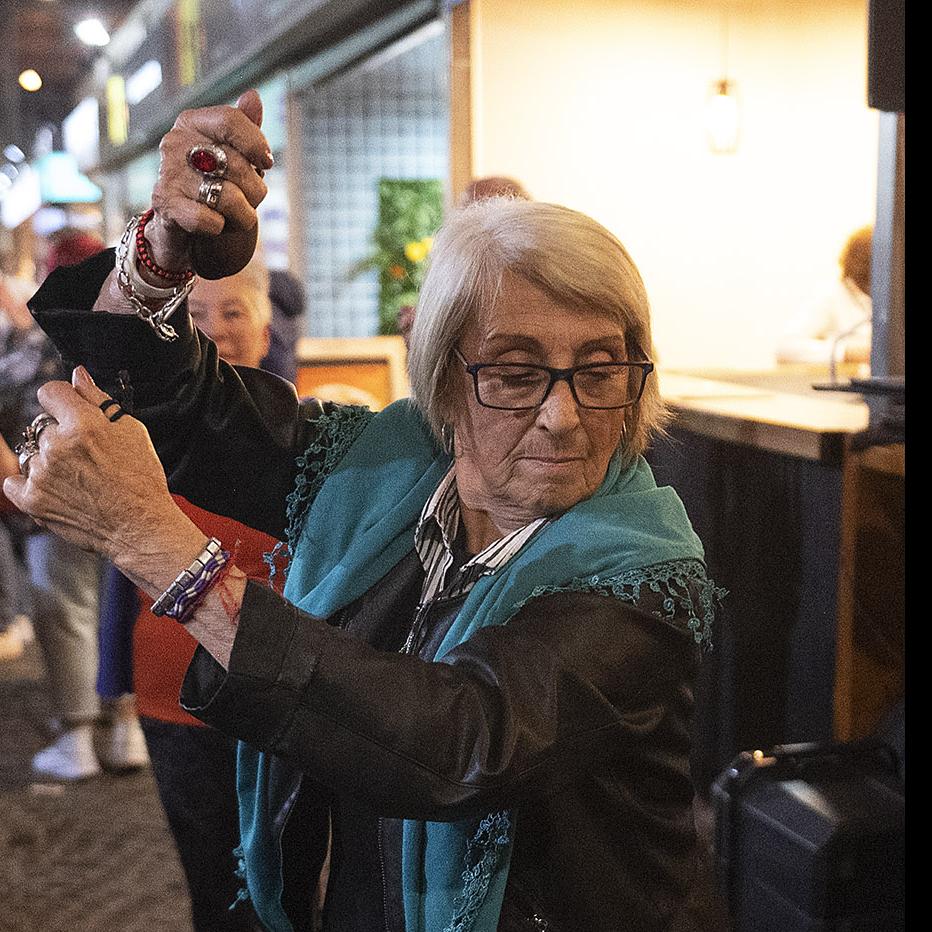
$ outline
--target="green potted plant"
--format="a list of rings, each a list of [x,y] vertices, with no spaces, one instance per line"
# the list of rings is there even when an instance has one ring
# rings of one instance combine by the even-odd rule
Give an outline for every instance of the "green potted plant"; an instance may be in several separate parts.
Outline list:
[[[399,315],[403,308],[415,306],[426,269],[426,261],[433,244],[433,235],[442,222],[443,204],[443,185],[438,179],[379,179],[379,218],[373,234],[374,251],[354,267],[350,274],[355,275],[375,267],[379,274],[379,334],[399,334]]]

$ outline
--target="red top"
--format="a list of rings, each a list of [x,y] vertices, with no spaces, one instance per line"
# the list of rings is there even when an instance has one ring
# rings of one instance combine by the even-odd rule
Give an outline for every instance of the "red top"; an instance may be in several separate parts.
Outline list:
[[[198,643],[174,620],[153,616],[149,610],[153,600],[140,592],[140,610],[135,623],[133,639],[134,684],[138,714],[165,722],[190,725],[203,725],[181,708],[178,699],[185,673]],[[267,582],[269,569],[261,556],[273,549],[278,541],[269,535],[252,529],[237,521],[205,511],[176,495],[175,500],[184,512],[204,533],[221,541],[224,548],[234,555],[236,566],[250,578],[260,582]]]

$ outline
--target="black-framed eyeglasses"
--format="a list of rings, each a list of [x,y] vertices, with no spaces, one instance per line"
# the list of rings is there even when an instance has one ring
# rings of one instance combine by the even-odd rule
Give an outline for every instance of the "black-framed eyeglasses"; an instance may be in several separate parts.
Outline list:
[[[558,381],[567,381],[576,404],[580,407],[594,409],[615,409],[628,407],[640,401],[648,375],[655,369],[651,361],[592,363],[561,369],[531,364],[469,363],[456,347],[454,352],[473,379],[476,399],[480,405],[501,410],[520,410],[536,408],[543,404]]]

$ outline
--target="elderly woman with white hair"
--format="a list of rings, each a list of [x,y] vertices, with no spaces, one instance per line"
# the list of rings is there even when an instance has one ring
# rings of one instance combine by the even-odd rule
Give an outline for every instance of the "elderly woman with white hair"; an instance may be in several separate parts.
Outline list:
[[[321,867],[330,854],[321,920],[324,930],[588,930],[721,929],[694,826],[688,756],[693,683],[719,593],[705,574],[702,548],[673,489],[657,487],[642,454],[664,416],[652,367],[648,303],[640,276],[619,240],[594,221],[565,207],[496,198],[455,213],[437,235],[412,334],[410,369],[413,397],[380,411],[298,400],[289,383],[219,361],[216,347],[192,326],[180,296],[192,261],[216,277],[248,256],[269,158],[257,95],[250,91],[236,106],[186,112],[162,142],[162,166],[143,243],[131,223],[127,249],[99,257],[50,279],[30,305],[76,370],[72,383],[47,384],[40,396],[48,417],[20,454],[23,475],[6,481],[8,497],[71,540],[104,553],[201,642],[182,689],[183,706],[241,740],[238,760],[243,890],[268,930],[311,929]],[[178,509],[168,490],[286,542],[289,560],[284,591],[245,577],[233,553],[210,540]],[[162,293],[178,306],[168,335],[153,294],[163,272]]]
[[[269,283],[269,272],[260,250],[257,250],[243,269],[233,275],[213,280],[200,279],[188,298],[188,310],[195,326],[215,343],[220,357],[232,365],[258,368],[269,349],[272,314]]]

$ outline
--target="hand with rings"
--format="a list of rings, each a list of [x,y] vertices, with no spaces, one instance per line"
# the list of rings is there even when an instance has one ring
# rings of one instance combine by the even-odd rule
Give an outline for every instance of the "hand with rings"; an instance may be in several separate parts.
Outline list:
[[[183,111],[160,143],[160,169],[152,197],[153,216],[146,228],[149,254],[159,268],[174,271],[191,266],[205,278],[218,278],[233,274],[248,263],[256,244],[258,221],[256,209],[268,192],[262,174],[274,164],[268,143],[261,131],[262,103],[256,91],[246,91],[234,107],[218,106]]]
[[[194,169],[202,173],[204,177],[200,184],[196,199],[212,209],[217,209],[222,191],[223,180],[226,175],[229,163],[225,150],[217,145],[206,145],[200,144],[191,148],[187,155],[187,162]]]
[[[72,383],[51,381],[39,388],[38,397],[44,410],[24,431],[22,444],[18,446],[19,473],[7,477],[3,483],[4,494],[17,507],[70,542],[85,549],[99,551],[109,558],[148,546],[146,538],[153,527],[174,527],[180,513],[168,490],[165,474],[143,424],[126,413],[117,401],[97,387],[82,367],[76,368]]]
[[[14,450],[18,457],[19,472],[25,477],[29,475],[29,463],[32,457],[40,453],[39,439],[43,431],[51,425],[58,423],[54,417],[46,412],[41,412],[23,432],[23,439]]]

